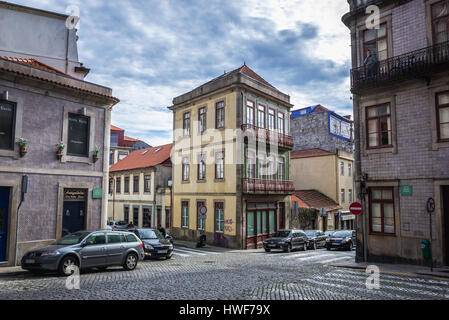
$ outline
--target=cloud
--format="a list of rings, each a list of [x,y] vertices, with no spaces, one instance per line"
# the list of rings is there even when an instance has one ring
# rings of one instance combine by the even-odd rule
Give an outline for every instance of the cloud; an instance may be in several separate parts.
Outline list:
[[[166,107],[171,105],[173,98],[187,92],[221,74],[241,66],[244,62],[278,89],[290,95],[292,103],[298,108],[320,103],[338,112],[351,114],[349,86],[350,50],[349,30],[341,23],[341,17],[349,8],[346,0],[252,0],[238,1],[198,0],[194,1],[172,0],[157,1],[131,0],[112,1],[100,0],[86,2],[78,0],[17,0],[16,3],[62,13],[72,4],[78,5],[81,13],[78,47],[80,60],[92,70],[86,80],[111,87],[114,95],[121,99],[121,103],[114,108],[112,119],[114,124],[126,130],[126,134],[146,141],[152,145],[172,142],[172,115]]]

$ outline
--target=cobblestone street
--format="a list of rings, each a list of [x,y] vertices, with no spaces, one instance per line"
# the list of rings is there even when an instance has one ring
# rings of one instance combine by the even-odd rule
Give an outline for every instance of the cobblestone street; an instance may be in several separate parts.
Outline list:
[[[4,274],[0,276],[0,299],[18,300],[23,299],[71,299],[75,300],[96,299],[118,300],[122,299],[141,300],[167,299],[174,300],[182,299],[195,300],[249,300],[314,300],[327,299],[331,300],[400,299],[449,299],[449,281],[381,273],[380,279],[380,290],[368,290],[364,284],[368,276],[364,271],[331,267],[330,263],[354,259],[354,252],[317,250],[313,251],[285,253],[266,253],[262,250],[217,252],[184,248],[176,248],[176,253],[171,260],[147,260],[141,263],[136,270],[128,272],[120,268],[111,268],[105,271],[88,270],[81,273],[80,290],[67,290],[65,278],[54,275],[34,275],[27,273],[16,275]]]

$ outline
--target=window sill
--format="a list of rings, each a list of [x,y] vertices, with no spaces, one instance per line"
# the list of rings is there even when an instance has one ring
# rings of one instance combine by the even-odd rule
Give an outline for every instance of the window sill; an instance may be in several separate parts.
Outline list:
[[[395,147],[393,146],[387,146],[389,147],[375,148],[370,148],[365,149],[365,153],[364,151],[365,156],[373,154],[390,153],[395,153]]]
[[[197,180],[197,183],[207,183],[207,180]]]
[[[189,184],[190,182],[190,180],[186,180],[181,182],[183,184]]]
[[[381,236],[392,237],[396,237],[396,234],[390,234],[382,233],[370,232],[369,235],[372,236]]]
[[[220,179],[216,179],[218,178],[214,179],[214,182],[225,182],[225,179],[224,178]]]
[[[0,150],[0,157],[7,157],[15,159],[19,159],[20,157],[18,149],[16,150],[9,150],[4,149]]]
[[[66,155],[67,154],[63,155],[61,161],[62,163],[69,162],[77,163],[81,163],[90,164],[88,165],[94,164],[90,157],[86,156],[80,156]]]
[[[447,141],[441,140],[443,141],[438,141],[433,143],[432,145],[432,149],[435,151],[440,149],[441,148],[449,148],[449,141]]]

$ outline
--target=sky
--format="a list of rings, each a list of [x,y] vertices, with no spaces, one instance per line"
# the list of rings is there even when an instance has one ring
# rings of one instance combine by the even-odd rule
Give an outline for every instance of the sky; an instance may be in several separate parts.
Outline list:
[[[69,6],[78,7],[80,16],[78,48],[79,58],[91,71],[85,80],[113,88],[113,95],[122,101],[113,108],[112,124],[124,129],[126,135],[142,140],[153,146],[172,143],[172,112],[166,108],[172,105],[173,98],[187,92],[220,75],[238,68],[244,63],[282,92],[290,95],[294,110],[317,104],[321,104],[342,115],[352,114],[352,106],[349,75],[350,65],[350,33],[340,18],[350,9],[346,0],[159,0],[8,0],[14,3],[70,15]]]

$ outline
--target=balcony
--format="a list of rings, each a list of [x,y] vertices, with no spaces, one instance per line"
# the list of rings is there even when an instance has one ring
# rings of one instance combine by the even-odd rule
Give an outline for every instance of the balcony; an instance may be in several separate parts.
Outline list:
[[[361,90],[380,87],[390,85],[391,83],[413,79],[422,78],[429,82],[432,74],[444,71],[449,70],[449,41],[443,43],[414,51],[379,62],[369,71],[365,66],[351,70],[351,91],[356,94]]]
[[[294,145],[292,136],[280,133],[276,131],[271,131],[267,129],[258,127],[251,125],[246,124],[242,125],[242,132],[250,131],[253,130],[256,136],[256,139],[266,141],[266,143],[275,144],[276,140],[279,147],[287,149],[292,149]]]
[[[251,179],[245,178],[242,179],[243,185],[243,193],[246,194],[291,194],[294,190],[294,186],[292,181],[267,180],[265,179]]]

